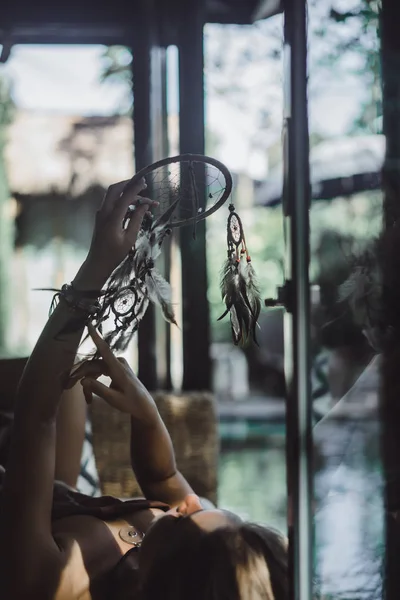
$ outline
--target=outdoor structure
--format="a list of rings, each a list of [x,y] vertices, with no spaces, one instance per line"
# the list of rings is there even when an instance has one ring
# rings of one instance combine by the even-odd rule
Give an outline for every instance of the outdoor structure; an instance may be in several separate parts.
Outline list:
[[[246,24],[279,12],[285,3],[285,153],[283,174],[278,186],[283,183],[283,205],[288,240],[286,282],[270,304],[283,305],[286,310],[286,327],[292,352],[288,353],[287,374],[291,386],[287,408],[287,448],[288,482],[292,505],[293,526],[290,530],[291,599],[308,600],[313,597],[312,582],[312,451],[310,387],[308,247],[309,230],[308,213],[311,196],[307,112],[306,0],[203,0],[116,1],[111,4],[100,4],[93,1],[60,3],[45,1],[37,7],[25,0],[10,0],[0,27],[0,42],[3,46],[0,60],[5,61],[13,44],[28,43],[91,43],[128,45],[133,51],[133,69],[135,164],[136,170],[169,154],[166,111],[166,47],[176,45],[179,51],[179,152],[204,153],[203,34],[203,25],[207,22]],[[196,245],[192,243],[190,230],[181,232],[180,243],[182,258],[182,290],[185,326],[183,332],[183,386],[186,391],[210,388],[210,370],[208,312],[206,293],[205,239],[203,225],[198,227]],[[400,39],[398,33],[400,6],[397,0],[382,0],[381,34],[382,38],[383,124],[386,146],[382,182],[385,198],[385,224],[390,228],[399,221],[400,209]],[[395,468],[400,455],[399,442],[400,406],[398,401],[399,383],[400,344],[398,338],[384,358],[382,395],[383,399],[384,453],[386,476]],[[159,339],[164,339],[164,351],[155,356],[156,327],[154,312],[149,311],[140,331],[139,352],[139,374],[144,383],[153,389],[170,387],[170,364],[168,331],[160,332]],[[398,566],[399,535],[391,520],[387,510],[385,597],[390,600],[400,598],[400,580]],[[400,494],[398,484],[387,481],[386,506],[398,509]],[[375,176],[370,185],[379,186]]]
[[[46,0],[36,7],[26,0],[14,0],[6,9],[0,37],[3,48],[0,60],[6,60],[12,44],[29,43],[89,43],[130,46],[133,51],[133,69],[135,164],[137,170],[169,154],[166,113],[166,47],[176,44],[179,52],[179,152],[204,153],[203,25],[207,22],[246,24],[281,11],[281,3],[276,0],[182,0],[136,1],[116,0],[111,4],[101,4],[92,0],[84,2],[52,3]],[[310,198],[310,183],[308,158],[306,0],[288,0],[285,4],[285,165],[283,203],[288,235],[288,256],[285,286],[279,292],[276,304],[281,304],[287,309],[287,330],[292,339],[287,371],[291,384],[287,415],[288,479],[293,511],[293,525],[290,529],[290,565],[291,599],[308,600],[312,597],[312,516],[311,425],[309,329],[308,241],[309,237],[308,213]],[[204,221],[197,229],[197,239],[194,245],[190,229],[180,231],[184,325],[183,332],[183,389],[187,391],[210,389],[209,320],[206,293],[205,232]],[[159,339],[165,339],[163,356],[156,355],[156,328],[154,311],[148,311],[139,335],[139,376],[150,389],[169,386],[169,340],[166,332]],[[164,268],[168,272],[168,259]],[[161,361],[165,367],[161,373]]]
[[[184,2],[180,0],[161,1],[137,0],[133,2],[118,0],[112,4],[99,5],[91,0],[83,4],[74,0],[65,4],[57,4],[46,1],[33,10],[28,0],[17,0],[6,7],[5,18],[0,26],[1,62],[7,60],[12,45],[34,43],[125,45],[132,48],[134,57],[132,74],[134,101],[133,121],[135,144],[135,166],[137,170],[170,154],[166,104],[166,47],[176,44],[179,52],[179,151],[204,154],[203,32],[205,22],[248,24],[256,19],[268,17],[280,11],[280,2],[273,0],[220,0]],[[209,389],[211,382],[211,366],[209,352],[209,319],[206,295],[205,227],[203,222],[198,227],[196,244],[192,241],[191,232],[184,229],[179,233],[182,261],[182,287],[184,323],[183,336],[183,390]],[[155,352],[156,322],[154,310],[149,308],[141,328],[139,338],[139,375],[150,389],[171,388],[169,330],[158,331],[159,338],[164,340],[164,353]],[[169,265],[167,256],[165,267],[167,276]]]
[[[110,45],[126,45],[133,50],[132,77],[134,100],[133,122],[135,145],[135,166],[137,170],[169,154],[166,100],[166,47],[176,44],[179,54],[179,152],[204,154],[204,79],[203,27],[206,22],[247,24],[281,11],[281,2],[274,0],[193,0],[189,2],[180,0],[136,1],[117,0],[111,4],[100,4],[95,1],[59,3],[44,1],[37,7],[25,0],[13,0],[4,12],[5,19],[0,29],[0,42],[3,46],[0,60],[6,61],[13,44],[30,43],[92,43]],[[298,600],[308,600],[312,597],[311,474],[311,408],[309,384],[308,297],[308,221],[309,189],[306,58],[306,0],[293,0],[285,6],[286,87],[285,126],[286,171],[284,181],[285,215],[287,219],[289,236],[287,284],[278,297],[278,303],[283,303],[290,314],[287,328],[293,335],[293,358],[289,375],[293,382],[288,410],[288,477],[293,501],[293,527],[290,532],[291,598]],[[211,362],[209,352],[209,319],[206,292],[207,287],[205,226],[203,221],[197,228],[197,239],[194,245],[190,228],[180,231],[183,314],[183,391],[210,389],[211,383]],[[156,323],[154,311],[149,309],[141,326],[139,338],[139,377],[151,390],[170,387],[169,331],[160,332],[159,339],[164,339],[164,352],[156,354]],[[287,291],[292,290],[289,304]],[[165,272],[169,269],[166,259]]]
[[[385,153],[386,141],[384,135],[372,135],[340,137],[322,142],[310,149],[310,173],[312,189],[312,200],[329,200],[339,197],[347,197],[362,192],[380,190],[382,185],[381,174]],[[255,193],[255,205],[274,206],[281,204],[282,200],[284,164],[280,163],[270,173],[267,181],[260,182]]]

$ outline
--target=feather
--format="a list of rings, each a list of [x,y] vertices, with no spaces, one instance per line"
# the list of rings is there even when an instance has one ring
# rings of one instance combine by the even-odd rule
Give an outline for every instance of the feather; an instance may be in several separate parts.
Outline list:
[[[254,269],[250,260],[246,260],[246,264],[242,269],[243,276],[245,283],[246,289],[246,293],[249,303],[249,307],[254,317],[255,321],[257,321],[261,310],[261,301],[260,292],[257,281],[256,276]]]
[[[163,227],[163,228],[167,227],[173,214],[177,207],[179,202],[181,201],[181,196],[178,188],[177,190],[171,190],[171,194],[172,193],[177,196],[176,200],[172,203],[166,211],[162,214],[160,216],[154,223],[152,227],[153,232],[155,228]]]
[[[253,340],[258,345],[256,337],[256,328],[258,326],[258,320],[261,310],[261,301],[260,292],[256,278],[256,275],[250,259],[247,259],[245,265],[240,264],[240,269],[243,278],[241,281],[241,290],[243,298],[251,313],[252,317],[250,328]]]
[[[122,262],[113,272],[110,277],[107,283],[107,290],[124,287],[128,285],[132,274],[133,266],[133,261],[134,255],[132,250],[128,255]]]
[[[233,262],[231,258],[228,258],[223,267],[221,275],[221,281],[220,286],[221,294],[222,298],[226,305],[228,310],[230,310],[230,308],[234,303],[237,296],[238,290],[239,278],[237,265]]]
[[[241,323],[238,317],[236,310],[237,309],[233,306],[231,310],[229,311],[230,313],[230,320],[232,332],[233,341],[235,345],[239,345],[241,338],[242,340],[242,330]]]
[[[175,316],[171,301],[171,289],[170,285],[162,276],[159,272],[153,269],[147,273],[145,279],[145,283],[149,299],[155,304],[159,305],[162,309],[163,315],[167,322],[177,325]]]
[[[134,254],[134,271],[137,277],[141,278],[144,274],[142,269],[145,269],[148,262],[151,257],[154,261],[160,253],[160,247],[154,248],[151,242],[151,232],[141,231],[135,245]]]
[[[168,228],[161,226],[149,231],[141,231],[141,232],[135,246],[134,255],[134,271],[138,278],[143,278],[149,267],[149,263],[154,264],[155,260],[160,256],[162,243],[165,237],[168,233]]]
[[[240,262],[238,263],[235,258],[230,257],[223,266],[220,286],[222,298],[226,306],[225,312],[220,316],[218,320],[223,319],[229,312],[234,345],[243,345],[247,343],[250,333],[256,344],[255,330],[261,306],[258,289],[255,282],[255,275],[253,271],[243,273],[243,268]],[[246,277],[250,284],[249,291],[247,288]]]

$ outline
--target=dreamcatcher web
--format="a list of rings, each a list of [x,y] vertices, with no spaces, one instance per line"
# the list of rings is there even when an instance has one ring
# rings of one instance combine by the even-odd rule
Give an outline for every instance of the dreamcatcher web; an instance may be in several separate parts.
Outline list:
[[[190,159],[162,165],[144,175],[147,187],[143,194],[159,202],[159,206],[153,211],[153,219],[156,220],[163,216],[176,202],[175,208],[169,218],[169,228],[178,227],[204,219],[218,209],[228,196],[231,189],[230,175],[222,171],[218,164],[212,164]]]

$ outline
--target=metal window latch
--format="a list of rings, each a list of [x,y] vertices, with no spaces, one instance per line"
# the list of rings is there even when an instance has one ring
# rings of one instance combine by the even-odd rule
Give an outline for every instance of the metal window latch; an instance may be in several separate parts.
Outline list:
[[[292,312],[292,297],[293,299],[292,290],[292,280],[286,280],[283,286],[277,287],[277,298],[267,298],[264,302],[265,306],[270,308],[275,307],[284,307],[287,312]]]

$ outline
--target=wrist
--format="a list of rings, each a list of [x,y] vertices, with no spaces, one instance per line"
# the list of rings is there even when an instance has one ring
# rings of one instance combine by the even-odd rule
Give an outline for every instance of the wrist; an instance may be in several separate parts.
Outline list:
[[[155,430],[158,430],[164,426],[164,423],[154,402],[154,405],[150,404],[145,410],[141,410],[139,417],[138,415],[138,411],[133,407],[130,413],[132,430],[136,431],[139,430],[143,433]]]
[[[89,258],[87,258],[82,265],[76,275],[72,283],[74,288],[79,291],[99,291],[102,289],[111,273],[105,269],[91,262]]]

